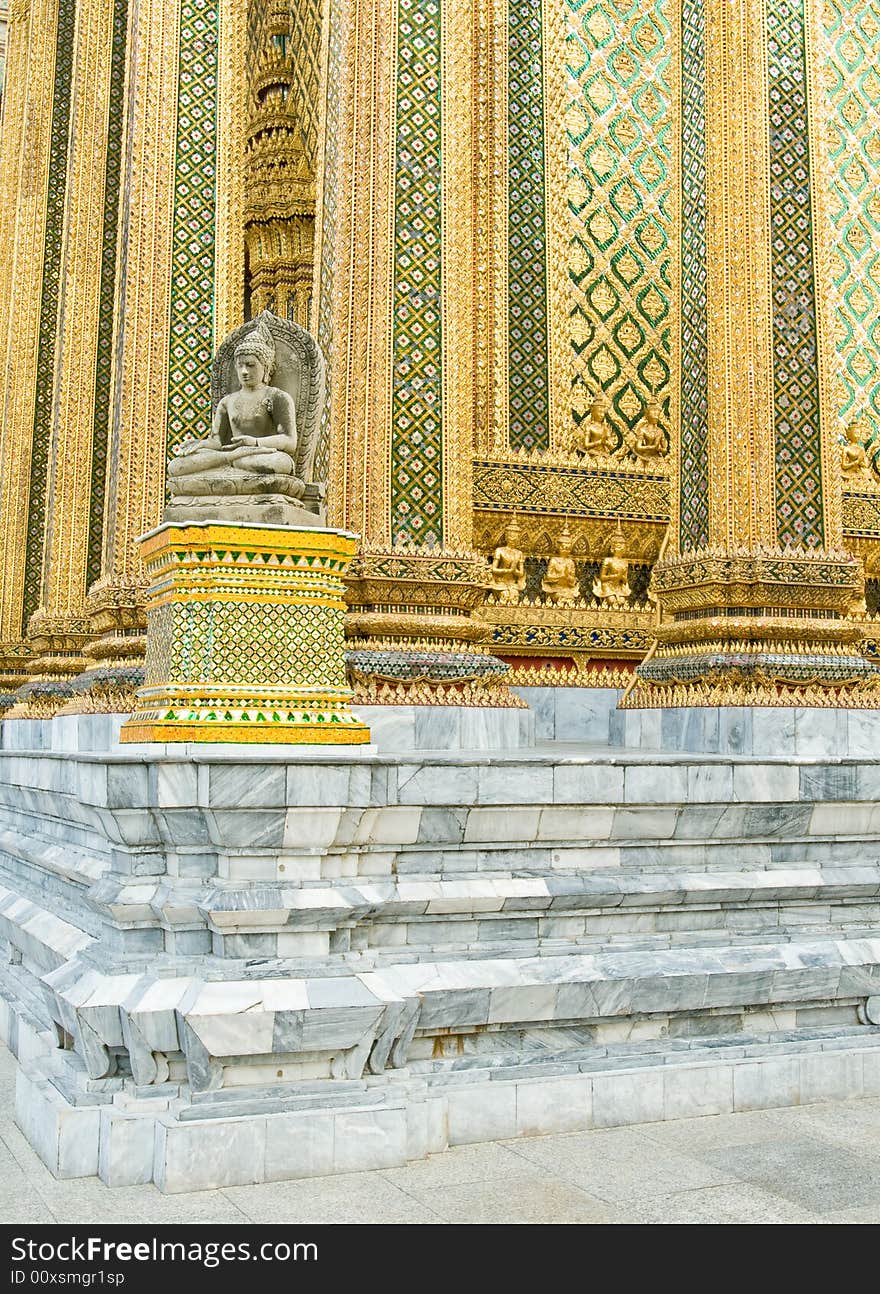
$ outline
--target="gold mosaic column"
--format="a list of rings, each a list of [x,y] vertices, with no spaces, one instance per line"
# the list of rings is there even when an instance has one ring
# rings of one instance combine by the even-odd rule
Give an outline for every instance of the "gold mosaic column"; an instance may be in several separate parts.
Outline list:
[[[180,5],[146,0],[137,7],[137,20],[130,33],[127,70],[128,107],[123,153],[120,274],[118,280],[113,403],[110,420],[101,576],[90,588],[87,603],[94,638],[87,649],[87,687],[67,709],[90,710],[130,710],[135,686],[142,681],[146,633],[145,593],[147,584],[137,540],[158,525],[164,504],[169,385],[170,321],[172,295],[177,105],[181,18]],[[225,293],[217,308],[229,312],[227,298],[234,295],[235,265],[219,277]],[[233,240],[221,230],[221,247]]]
[[[352,693],[345,681],[343,576],[356,547],[355,536],[340,531],[269,526],[208,524],[165,524],[142,538],[143,559],[149,581],[146,677],[135,712],[122,728],[121,741],[356,744],[369,743],[371,733],[347,708]]]
[[[828,396],[829,346],[822,288],[825,254],[824,179],[817,160],[824,154],[815,72],[816,53],[809,0],[683,0],[679,54],[682,112],[680,147],[682,251],[681,272],[680,420],[670,548],[654,570],[653,587],[665,617],[628,705],[757,704],[877,704],[877,669],[857,651],[858,630],[846,622],[847,611],[863,594],[861,563],[844,551],[836,438]]]
[[[42,535],[41,497],[32,497],[30,482],[33,457],[37,364],[40,342],[50,160],[53,116],[47,105],[47,87],[53,86],[58,24],[58,0],[14,1],[9,10],[8,49],[0,158],[0,295],[2,302],[4,372],[15,377],[5,382],[2,394],[2,442],[0,446],[0,605],[0,694],[6,706],[12,702],[11,692],[25,680],[29,651],[23,643],[27,610],[35,595],[28,560],[34,539]]]
[[[40,608],[28,619],[27,636],[33,652],[32,679],[10,716],[47,715],[64,705],[67,679],[81,672],[81,653],[91,630],[85,608],[92,511],[101,501],[93,499],[94,418],[91,403],[95,398],[104,222],[104,202],[114,0],[88,0],[77,5],[71,89],[70,146],[68,151],[57,331],[57,348],[48,475],[43,586]]]
[[[343,128],[336,149],[327,148],[324,190],[335,185],[334,298],[329,509],[332,522],[363,534],[362,548],[348,579],[350,661],[363,702],[448,702],[456,704],[511,704],[497,678],[505,669],[478,646],[488,630],[471,615],[485,596],[486,562],[472,547],[472,465],[476,424],[477,222],[475,103],[479,84],[474,5],[450,0],[385,0],[377,5],[350,0],[337,60],[346,75],[339,115]]]

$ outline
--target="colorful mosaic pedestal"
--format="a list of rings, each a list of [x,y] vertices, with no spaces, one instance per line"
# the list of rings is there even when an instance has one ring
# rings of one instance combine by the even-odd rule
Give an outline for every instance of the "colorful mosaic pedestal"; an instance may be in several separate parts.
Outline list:
[[[168,523],[142,537],[142,552],[150,585],[147,597],[148,624],[145,685],[138,693],[138,707],[120,732],[124,742],[214,742],[368,744],[371,732],[347,708],[352,694],[345,681],[343,576],[356,550],[355,536],[338,530],[209,523],[187,525]]]

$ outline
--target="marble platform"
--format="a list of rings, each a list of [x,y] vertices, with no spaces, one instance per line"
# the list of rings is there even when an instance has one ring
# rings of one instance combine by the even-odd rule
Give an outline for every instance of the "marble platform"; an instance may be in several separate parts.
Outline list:
[[[518,688],[515,692],[527,702],[534,714],[537,740],[573,741],[634,750],[769,757],[804,756],[880,757],[880,710],[849,710],[841,708],[751,707],[693,707],[617,710],[620,689],[580,688]]]
[[[535,704],[538,744],[508,751],[399,751],[118,745],[113,715],[5,722],[0,733],[0,1028],[19,1060],[17,1121],[58,1176],[99,1174],[110,1185],[152,1181],[169,1192],[399,1164],[465,1142],[880,1093],[880,760],[823,753],[776,758],[609,748],[601,725],[617,721],[605,697],[581,696],[547,705]]]

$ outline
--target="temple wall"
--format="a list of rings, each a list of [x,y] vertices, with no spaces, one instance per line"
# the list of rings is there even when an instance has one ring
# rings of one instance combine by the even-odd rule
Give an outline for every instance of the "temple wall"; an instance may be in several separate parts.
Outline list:
[[[50,0],[11,14],[1,160],[5,238],[0,263],[6,312],[2,500],[7,532],[0,611],[5,687],[27,675],[23,660],[81,663],[82,640],[108,632],[107,607],[126,605],[127,634],[137,632],[140,576],[134,540],[162,514],[165,452],[209,428],[208,377],[212,348],[248,311],[246,229],[255,230],[289,310],[315,330],[328,357],[331,395],[318,462],[328,475],[330,517],[362,534],[365,553],[402,560],[437,550],[467,582],[493,554],[513,513],[519,518],[528,579],[518,603],[466,610],[488,625],[486,647],[513,661],[609,685],[646,651],[654,618],[646,586],[670,520],[683,547],[729,540],[748,472],[720,447],[724,381],[709,372],[722,335],[706,293],[716,248],[704,224],[716,198],[705,172],[710,131],[703,7],[688,0],[651,0],[586,8],[570,0],[493,0],[265,5],[238,0],[183,0],[162,13],[107,0],[90,28],[85,0]],[[774,429],[762,478],[762,542],[832,546],[842,538],[866,563],[868,617],[876,611],[880,558],[880,338],[876,323],[880,227],[876,116],[880,23],[865,0],[777,0],[754,9],[766,91],[749,119],[767,159],[769,236],[759,290],[768,327],[759,347],[765,406]],[[254,126],[252,98],[275,64],[254,53],[264,36],[289,71],[290,213],[258,215],[244,155]],[[592,586],[618,528],[630,563],[630,596],[623,610],[593,597]],[[564,528],[571,534],[578,595],[567,605],[550,604],[540,588]],[[596,394],[607,396],[605,450],[578,454]],[[660,403],[661,451],[641,456],[634,447],[649,399]],[[390,640],[450,642],[398,608]],[[76,98],[76,29],[84,68],[99,68],[93,107]],[[841,480],[841,447],[852,424],[866,462]],[[47,643],[27,627],[67,616],[71,633]],[[381,605],[414,606],[400,580]],[[415,586],[435,579],[416,563],[406,578]],[[272,241],[278,219],[291,238]]]

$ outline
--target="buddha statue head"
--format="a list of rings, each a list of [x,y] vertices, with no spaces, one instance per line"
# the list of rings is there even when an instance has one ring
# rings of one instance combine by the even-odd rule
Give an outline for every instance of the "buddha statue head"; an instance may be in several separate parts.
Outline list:
[[[245,389],[254,389],[264,383],[268,383],[274,374],[276,361],[275,343],[267,328],[261,323],[244,336],[234,348],[234,359],[236,370],[241,387]]]

